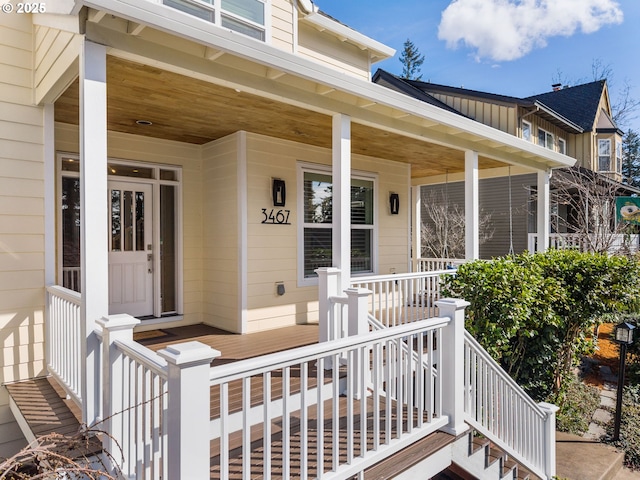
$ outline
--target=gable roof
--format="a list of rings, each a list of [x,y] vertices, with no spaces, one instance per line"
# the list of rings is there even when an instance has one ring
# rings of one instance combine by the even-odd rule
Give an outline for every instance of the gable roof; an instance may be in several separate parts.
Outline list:
[[[527,100],[538,101],[564,116],[581,127],[584,131],[590,131],[594,129],[600,103],[606,84],[606,79],[571,87],[563,88],[558,90],[528,97]]]
[[[516,105],[525,108],[536,109],[539,115],[559,127],[577,133],[594,130],[598,114],[598,110],[607,80],[598,81],[523,98],[497,94],[401,78],[383,70],[378,70],[372,80],[380,84],[448,110],[455,110],[436,99],[434,95],[440,94],[471,98],[487,102],[512,106]]]

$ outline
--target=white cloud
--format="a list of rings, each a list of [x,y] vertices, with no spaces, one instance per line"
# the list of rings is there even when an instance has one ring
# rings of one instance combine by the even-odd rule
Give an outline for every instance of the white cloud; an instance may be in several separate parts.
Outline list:
[[[442,13],[438,34],[438,38],[446,41],[448,47],[455,48],[462,45],[476,50],[477,59],[486,58],[496,61],[510,61],[523,57],[534,49],[546,46],[548,38],[555,36],[570,36],[579,31],[587,34],[595,32],[605,25],[621,23],[623,19],[623,13],[616,0],[454,0]]]

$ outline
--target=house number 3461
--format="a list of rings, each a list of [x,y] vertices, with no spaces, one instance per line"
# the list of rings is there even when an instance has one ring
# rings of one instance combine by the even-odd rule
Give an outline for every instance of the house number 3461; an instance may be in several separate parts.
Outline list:
[[[261,223],[264,224],[271,224],[290,225],[289,220],[290,210],[282,210],[270,209],[263,208],[262,211],[263,219]]]

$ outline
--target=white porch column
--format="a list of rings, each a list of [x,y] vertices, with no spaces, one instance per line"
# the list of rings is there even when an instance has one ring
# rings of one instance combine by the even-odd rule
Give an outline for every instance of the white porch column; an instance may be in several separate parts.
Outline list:
[[[474,151],[465,151],[465,258],[469,260],[479,259],[479,185],[478,162],[478,153]]]
[[[417,259],[422,257],[421,246],[422,241],[421,238],[421,187],[419,186],[412,187],[413,210],[412,242],[413,240],[412,249],[412,271],[415,272],[419,270],[418,267]]]
[[[97,400],[99,396],[98,373],[98,341],[94,333],[96,320],[108,315],[108,257],[107,158],[107,102],[106,79],[106,47],[91,42],[85,41],[81,50],[79,67],[80,81],[80,123],[79,128],[81,196],[81,288],[82,294],[81,315],[86,342],[83,346],[84,371],[82,372],[83,384],[83,421],[90,425],[95,422],[97,414]]]
[[[349,288],[351,273],[351,204],[350,198],[351,177],[351,121],[349,115],[337,114],[333,116],[332,131],[332,169],[333,201],[332,258],[333,266],[341,270],[338,289],[341,292]]]
[[[550,230],[550,173],[547,171],[540,171],[537,175],[537,190],[538,194],[537,199],[537,247],[536,251],[543,252],[547,250],[549,244]]]

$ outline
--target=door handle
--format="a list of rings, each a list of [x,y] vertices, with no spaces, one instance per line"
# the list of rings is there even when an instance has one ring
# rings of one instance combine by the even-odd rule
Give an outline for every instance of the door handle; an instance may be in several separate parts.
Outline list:
[[[148,272],[149,274],[153,273],[153,254],[148,254],[147,256],[148,268]]]

